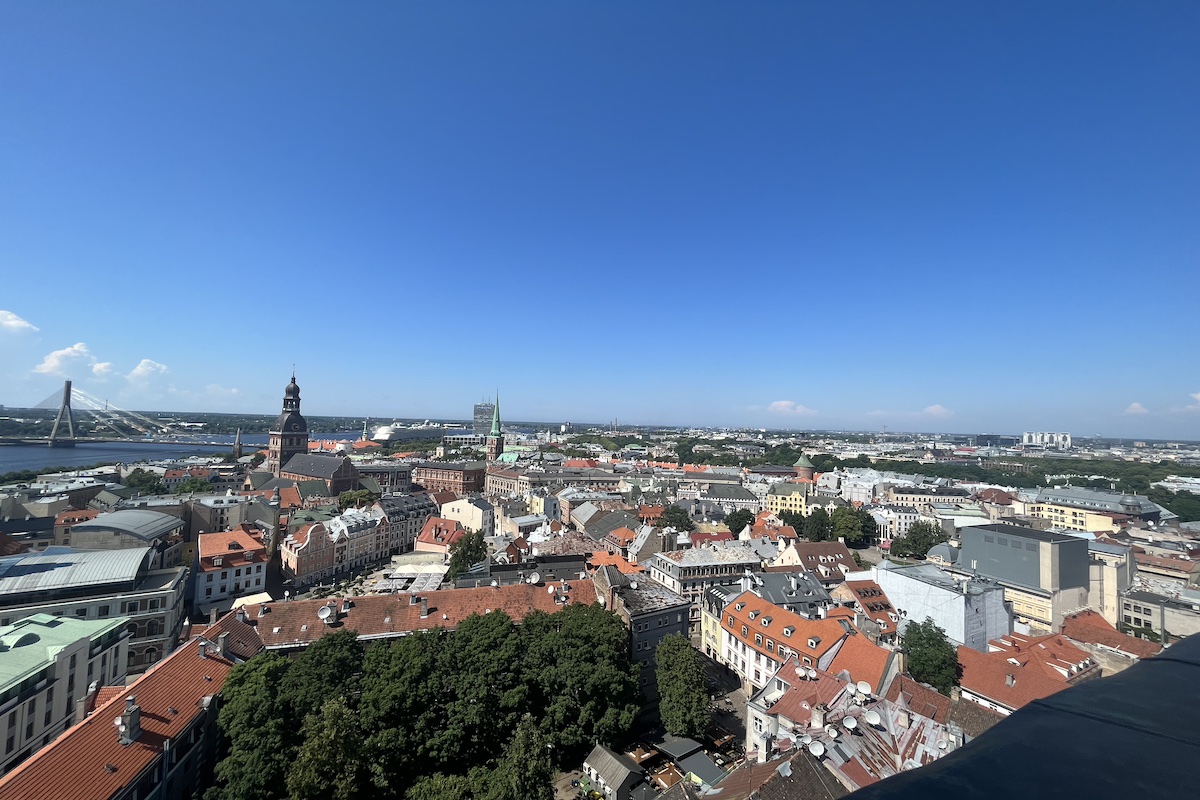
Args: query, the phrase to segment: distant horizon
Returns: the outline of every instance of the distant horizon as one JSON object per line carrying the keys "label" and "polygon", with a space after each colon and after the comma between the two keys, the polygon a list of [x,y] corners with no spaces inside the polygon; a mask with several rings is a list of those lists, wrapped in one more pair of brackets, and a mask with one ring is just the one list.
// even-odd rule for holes
{"label": "distant horizon", "polygon": [[[656,428],[679,430],[692,429],[718,431],[751,431],[772,434],[826,434],[865,435],[885,437],[914,435],[975,437],[982,436],[1006,436],[1019,438],[1024,432],[1048,432],[1027,428],[1013,432],[994,430],[967,431],[941,430],[882,430],[841,428],[786,428],[749,425],[741,426],[622,422],[618,421],[617,430]],[[469,417],[431,416],[409,417],[384,415],[380,416],[357,414],[311,414],[301,410],[306,419],[355,419],[385,424],[389,421],[404,422],[456,423],[469,427],[474,420]],[[278,412],[267,411],[217,411],[119,408],[119,410],[145,414],[168,414],[174,416],[204,415],[274,417]],[[1138,441],[1161,443],[1200,444],[1200,439],[1189,439],[1174,437],[1155,437],[1135,435],[1121,436],[1082,434],[1060,430],[1052,432],[1069,433],[1073,440]],[[576,428],[604,428],[612,422],[560,420],[504,419],[504,426],[554,426],[569,424]],[[0,412],[35,410],[43,412],[54,410],[44,406],[13,406],[0,403]],[[89,409],[72,407],[76,415],[89,413]],[[574,434],[585,433],[575,429]],[[348,429],[346,433],[356,432]]]}

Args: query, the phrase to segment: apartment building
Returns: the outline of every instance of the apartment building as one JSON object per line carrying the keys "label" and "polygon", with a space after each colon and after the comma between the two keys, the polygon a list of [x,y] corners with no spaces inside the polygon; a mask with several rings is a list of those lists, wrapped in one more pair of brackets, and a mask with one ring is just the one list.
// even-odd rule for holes
{"label": "apartment building", "polygon": [[722,545],[712,544],[692,549],[655,553],[647,564],[651,578],[690,602],[689,621],[689,632],[695,634],[699,629],[701,600],[706,589],[715,585],[729,585],[738,583],[745,572],[758,569],[762,563],[750,545],[740,543],[731,543]]}
{"label": "apartment building", "polygon": [[85,620],[36,614],[0,628],[0,722],[5,732],[5,745],[0,757],[0,774],[6,773],[51,741],[77,721],[77,703],[87,695],[91,684],[123,685],[127,668],[127,619],[120,617],[98,620]]}

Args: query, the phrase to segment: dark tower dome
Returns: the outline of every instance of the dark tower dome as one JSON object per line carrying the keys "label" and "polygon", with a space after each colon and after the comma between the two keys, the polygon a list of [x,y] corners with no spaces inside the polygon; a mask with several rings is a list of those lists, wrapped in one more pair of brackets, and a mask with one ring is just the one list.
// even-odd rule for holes
{"label": "dark tower dome", "polygon": [[300,388],[296,382],[295,374],[293,373],[291,381],[285,389],[285,398],[290,398],[299,399],[300,395]]}

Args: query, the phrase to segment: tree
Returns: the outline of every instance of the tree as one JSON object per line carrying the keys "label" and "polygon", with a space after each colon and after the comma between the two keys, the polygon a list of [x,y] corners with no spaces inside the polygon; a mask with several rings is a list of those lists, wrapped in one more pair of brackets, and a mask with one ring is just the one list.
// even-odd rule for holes
{"label": "tree", "polygon": [[343,511],[352,507],[357,508],[370,505],[379,499],[379,495],[368,490],[362,489],[342,492],[338,499],[339,509]]}
{"label": "tree", "polygon": [[124,479],[125,486],[136,491],[141,494],[161,494],[166,492],[166,488],[157,474],[139,467],[134,469]]}
{"label": "tree", "polygon": [[804,519],[803,534],[808,541],[826,541],[831,538],[833,529],[832,522],[828,513],[822,507],[817,507]]}
{"label": "tree", "polygon": [[448,569],[446,575],[446,580],[451,580],[487,558],[487,546],[481,531],[467,533],[449,547],[450,556]]}
{"label": "tree", "polygon": [[208,479],[197,477],[191,477],[179,484],[174,491],[176,494],[203,493],[213,491],[213,484]]}
{"label": "tree", "polygon": [[323,704],[318,712],[309,714],[305,719],[302,729],[303,741],[288,772],[286,782],[290,800],[351,800],[364,795],[367,786],[368,766],[362,755],[363,738],[355,715],[343,697],[334,697]]}
{"label": "tree", "polygon": [[863,529],[863,523],[860,517],[856,514],[854,509],[848,506],[843,506],[835,509],[830,518],[830,522],[832,530],[830,539],[842,538],[847,546],[858,546],[863,543],[865,536]]}
{"label": "tree", "polygon": [[655,652],[657,684],[660,696],[660,712],[663,723],[670,734],[697,739],[704,734],[712,720],[708,695],[706,690],[707,676],[702,656],[683,634],[672,634],[662,639]]}
{"label": "tree", "polygon": [[912,524],[904,535],[893,540],[890,550],[891,554],[903,558],[925,558],[930,548],[937,544],[948,541],[949,537],[940,526],[923,520]]}
{"label": "tree", "polygon": [[752,525],[755,519],[755,515],[750,511],[746,509],[737,509],[726,516],[725,523],[731,532],[736,536],[748,525]]}
{"label": "tree", "polygon": [[908,655],[908,671],[918,681],[929,684],[944,694],[949,694],[950,689],[958,683],[958,663],[956,649],[947,638],[944,631],[928,616],[923,622],[909,624],[905,630],[903,643]]}
{"label": "tree", "polygon": [[684,509],[677,506],[671,505],[666,508],[660,518],[660,525],[663,527],[671,527],[678,531],[687,532],[694,531],[696,527],[695,523]]}
{"label": "tree", "polygon": [[294,753],[295,724],[290,711],[280,697],[280,687],[292,665],[291,661],[275,653],[264,653],[231,670],[222,689],[222,702],[217,722],[228,746],[228,753],[216,766],[217,784],[207,791],[205,800],[242,800],[249,797],[270,800],[284,797],[285,777]]}
{"label": "tree", "polygon": [[803,535],[804,525],[807,518],[798,512],[784,511],[778,515],[784,525],[792,527],[798,535]]}
{"label": "tree", "polygon": [[363,669],[364,649],[356,631],[341,629],[318,639],[298,656],[282,682],[280,689],[280,699],[291,708],[294,719],[298,721],[320,709],[325,701],[334,697],[342,697],[353,704],[359,695],[359,677]]}
{"label": "tree", "polygon": [[487,800],[553,800],[555,770],[550,759],[550,744],[539,730],[531,714],[526,714],[519,723],[502,757],[490,777]]}
{"label": "tree", "polygon": [[266,460],[266,456],[259,452],[255,452],[251,457],[250,468],[254,469],[261,465]]}

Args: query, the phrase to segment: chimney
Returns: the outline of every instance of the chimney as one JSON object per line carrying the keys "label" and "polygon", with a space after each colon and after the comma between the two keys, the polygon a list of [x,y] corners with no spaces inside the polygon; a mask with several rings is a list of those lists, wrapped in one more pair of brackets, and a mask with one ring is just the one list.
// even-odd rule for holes
{"label": "chimney", "polygon": [[222,658],[228,658],[228,646],[227,641],[229,636],[229,632],[221,632],[217,638],[218,651]]}
{"label": "chimney", "polygon": [[1011,687],[1015,685],[1015,677],[1012,673],[1008,673],[1005,680],[1006,686]]}
{"label": "chimney", "polygon": [[203,659],[208,657],[207,654],[208,643],[205,639],[200,639],[199,644],[199,656]]}
{"label": "chimney", "polygon": [[811,719],[810,726],[816,728],[823,728],[825,724],[825,718],[828,711],[828,706],[823,703],[816,703],[811,710]]}
{"label": "chimney", "polygon": [[244,607],[238,607],[236,614],[236,618],[239,622],[246,623],[247,621],[247,615]]}
{"label": "chimney", "polygon": [[216,623],[218,619],[218,610],[215,606],[214,608],[210,609],[209,616],[209,625],[212,625]]}
{"label": "chimney", "polygon": [[420,601],[420,618],[424,619],[428,617],[428,598],[422,597]]}
{"label": "chimney", "polygon": [[268,608],[266,603],[262,603],[259,607],[258,614],[258,618],[262,618],[266,615]]}
{"label": "chimney", "polygon": [[141,732],[140,719],[140,708],[136,703],[136,698],[133,694],[126,698],[126,704],[121,714],[115,721],[119,743],[123,745],[129,745],[139,737]]}

